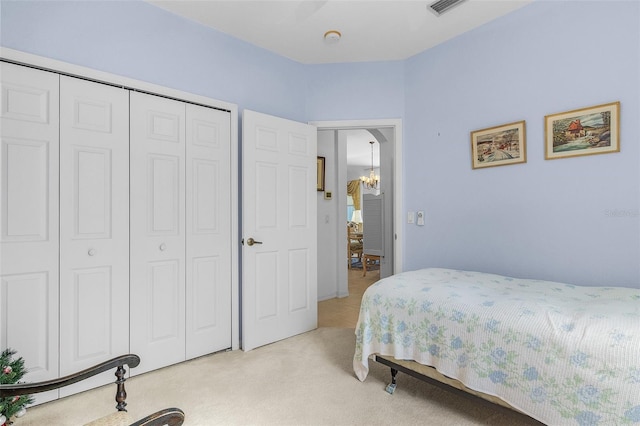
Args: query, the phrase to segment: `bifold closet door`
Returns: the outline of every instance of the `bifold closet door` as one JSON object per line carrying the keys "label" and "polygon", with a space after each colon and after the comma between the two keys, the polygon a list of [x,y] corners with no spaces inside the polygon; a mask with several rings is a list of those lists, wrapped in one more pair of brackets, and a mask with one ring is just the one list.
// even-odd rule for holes
{"label": "bifold closet door", "polygon": [[[60,76],[60,339],[60,375],[67,375],[129,352],[129,92],[124,89],[64,76]],[[62,396],[114,381],[112,372],[106,372],[101,375],[60,390]]]}
{"label": "bifold closet door", "polygon": [[185,103],[135,92],[130,95],[130,188],[130,238],[131,242],[130,285],[130,317],[131,321],[130,350],[141,357],[141,366],[131,370],[131,374],[138,374],[185,360]]}
{"label": "bifold closet door", "polygon": [[231,347],[231,236],[230,113],[187,103],[186,117],[187,163],[186,186],[186,230],[186,358],[189,359]]}
{"label": "bifold closet door", "polygon": [[[25,381],[40,381],[58,377],[58,291],[59,199],[58,195],[59,111],[59,75],[6,63],[0,63],[1,85],[1,125],[0,176],[1,197],[0,218],[1,225],[0,246],[0,348],[12,348],[24,359],[28,371]],[[57,390],[37,395],[36,400],[42,402],[57,398]]]}

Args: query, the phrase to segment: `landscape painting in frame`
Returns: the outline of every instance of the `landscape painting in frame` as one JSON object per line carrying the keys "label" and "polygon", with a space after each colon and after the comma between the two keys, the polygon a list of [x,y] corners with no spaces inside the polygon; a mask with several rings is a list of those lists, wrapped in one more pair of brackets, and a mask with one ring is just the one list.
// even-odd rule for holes
{"label": "landscape painting in frame", "polygon": [[489,128],[473,131],[471,133],[472,167],[474,169],[505,165],[521,163],[526,163],[526,129],[525,120]]}
{"label": "landscape painting in frame", "polygon": [[620,102],[611,103],[545,116],[545,159],[551,159],[615,152],[620,152],[619,129]]}

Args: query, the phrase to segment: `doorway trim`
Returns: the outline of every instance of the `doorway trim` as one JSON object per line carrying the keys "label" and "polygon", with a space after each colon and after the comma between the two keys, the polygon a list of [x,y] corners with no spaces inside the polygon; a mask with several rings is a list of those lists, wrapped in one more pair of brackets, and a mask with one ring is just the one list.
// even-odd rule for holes
{"label": "doorway trim", "polygon": [[[403,197],[402,166],[403,162],[402,153],[402,119],[367,119],[363,120],[314,121],[309,121],[309,124],[316,126],[318,130],[347,130],[381,128],[392,128],[394,135],[394,145],[393,176],[394,181],[393,190],[393,232],[394,236],[393,243],[394,258],[393,263],[393,270],[395,274],[403,271],[403,238],[402,215]],[[345,241],[346,235],[338,235],[338,241]],[[345,233],[344,227],[338,227],[337,232]]]}

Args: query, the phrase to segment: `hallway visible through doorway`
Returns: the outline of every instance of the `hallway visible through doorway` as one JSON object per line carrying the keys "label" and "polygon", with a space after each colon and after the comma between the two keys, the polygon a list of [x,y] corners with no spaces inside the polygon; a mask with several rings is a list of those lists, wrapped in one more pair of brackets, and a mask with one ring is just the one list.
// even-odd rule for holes
{"label": "hallway visible through doorway", "polygon": [[[392,275],[402,271],[402,246],[396,242],[402,241],[403,233],[402,223],[397,220],[401,215],[400,209],[402,205],[402,121],[398,119],[376,119],[374,120],[359,120],[310,122],[318,128],[318,155],[326,158],[326,175],[328,188],[333,190],[333,198],[318,197],[318,246],[319,253],[326,253],[318,259],[318,296],[321,301],[326,302],[335,297],[341,298],[332,302],[339,306],[348,305],[351,298],[343,298],[353,291],[347,276],[349,272],[345,259],[347,253],[347,230],[344,223],[355,222],[347,212],[347,182],[361,177],[370,173],[372,164],[371,141],[379,142],[373,147],[373,155],[379,154],[381,162],[378,173],[374,162],[374,173],[381,176],[378,190],[385,200],[382,220],[383,226],[383,253],[369,253],[379,255],[381,259],[375,263],[381,270],[366,274],[368,278]],[[366,140],[367,148],[364,160],[353,174],[348,174],[347,147],[349,143],[347,136],[353,130],[364,130],[368,133]],[[359,296],[355,304],[354,326],[360,302]],[[354,271],[356,276],[362,275],[362,269]],[[325,317],[320,320],[323,325]]]}
{"label": "hallway visible through doorway", "polygon": [[355,328],[357,321],[362,297],[366,289],[372,284],[380,279],[379,270],[367,272],[364,278],[361,269],[352,269],[348,271],[349,293],[348,297],[325,300],[318,303],[318,327],[340,327]]}

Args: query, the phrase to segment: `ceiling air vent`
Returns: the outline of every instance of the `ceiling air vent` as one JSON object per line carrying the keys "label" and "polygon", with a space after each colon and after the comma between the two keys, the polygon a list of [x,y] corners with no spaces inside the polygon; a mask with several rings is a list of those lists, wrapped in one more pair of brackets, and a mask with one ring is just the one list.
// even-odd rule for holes
{"label": "ceiling air vent", "polygon": [[430,4],[427,8],[437,16],[439,16],[467,0],[439,0]]}

